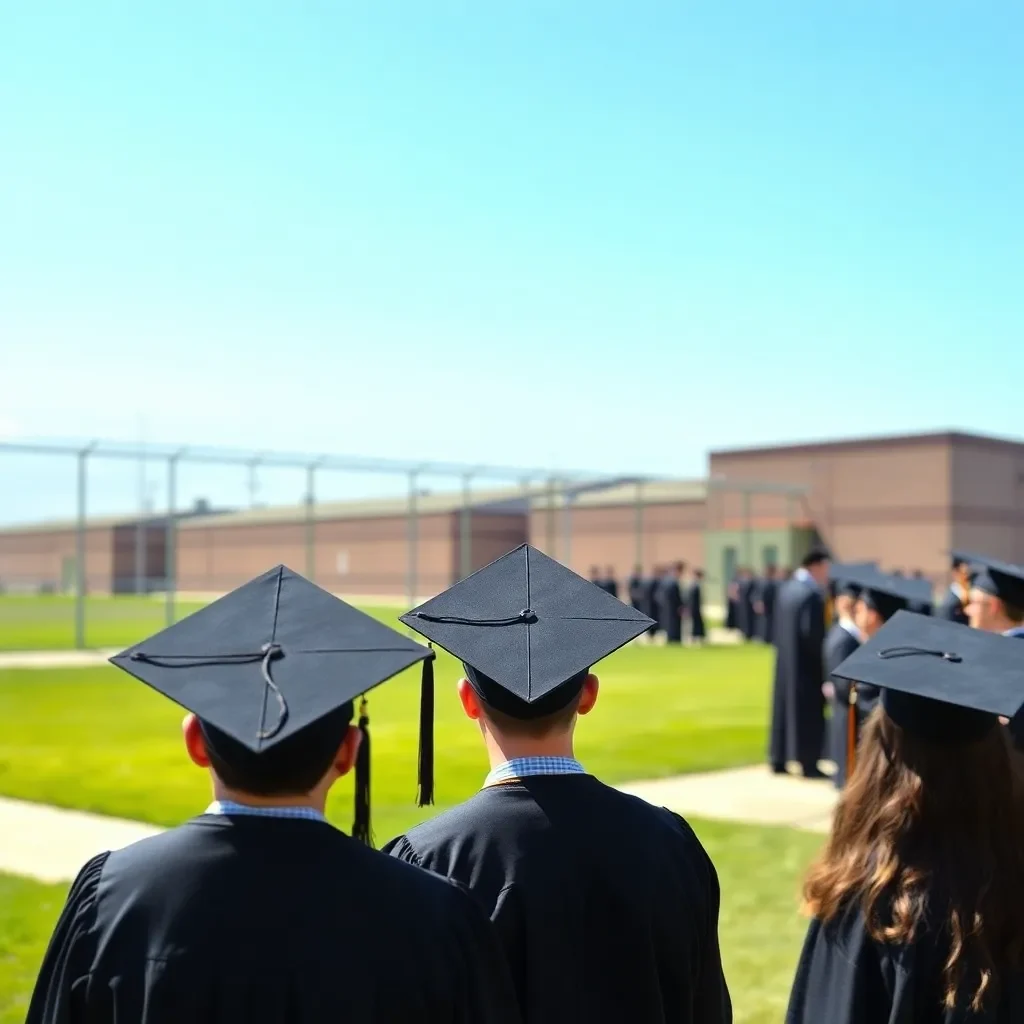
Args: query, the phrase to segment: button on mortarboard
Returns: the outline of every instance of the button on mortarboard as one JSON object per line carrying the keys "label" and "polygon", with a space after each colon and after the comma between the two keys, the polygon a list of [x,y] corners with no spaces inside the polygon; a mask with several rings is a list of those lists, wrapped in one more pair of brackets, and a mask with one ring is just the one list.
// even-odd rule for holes
{"label": "button on mortarboard", "polygon": [[486,702],[517,717],[534,717],[567,705],[574,694],[568,684],[577,681],[594,664],[651,627],[652,620],[529,545],[521,545],[404,616],[402,621],[464,662],[471,681]]}
{"label": "button on mortarboard", "polygon": [[265,750],[419,661],[431,657],[433,652],[349,605],[285,567],[280,565],[146,640],[111,658],[113,663],[253,751]]}
{"label": "button on mortarboard", "polygon": [[996,722],[998,716],[1012,718],[1024,703],[1024,667],[1019,640],[972,629],[965,625],[901,610],[831,674],[854,684],[865,684],[882,688],[882,702],[888,714],[903,728],[933,742],[955,744],[980,739]]}

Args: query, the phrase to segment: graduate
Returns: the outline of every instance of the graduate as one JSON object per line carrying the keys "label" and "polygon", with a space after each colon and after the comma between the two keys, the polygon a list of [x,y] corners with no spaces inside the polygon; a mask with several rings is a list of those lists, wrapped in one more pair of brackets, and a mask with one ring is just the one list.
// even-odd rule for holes
{"label": "graduate", "polygon": [[822,653],[825,634],[825,589],[828,583],[829,553],[823,548],[814,548],[804,558],[800,569],[778,589],[775,607],[775,636],[776,656],[774,674],[769,760],[772,771],[781,774],[787,772],[787,762],[798,762],[806,778],[824,778],[817,764],[822,751],[825,734],[825,699],[822,689]]}
{"label": "graduate", "polygon": [[608,566],[605,571],[604,580],[604,585],[603,589],[612,596],[618,598],[619,586],[615,571],[612,566]]}
{"label": "graduate", "polygon": [[463,661],[465,675],[457,690],[465,714],[478,725],[492,767],[480,791],[465,803],[399,836],[387,848],[394,856],[465,884],[495,923],[510,964],[524,1020],[534,1024],[622,1024],[717,1024],[731,1020],[730,1000],[722,970],[718,939],[719,887],[715,868],[687,823],[676,814],[605,786],[574,758],[573,737],[577,719],[593,711],[600,688],[591,666],[647,629],[649,621],[535,549],[525,544],[403,617],[404,622]]}
{"label": "graduate", "polygon": [[755,637],[757,621],[754,606],[758,585],[750,568],[741,568],[737,589],[737,627],[746,639],[750,640]]}
{"label": "graduate", "polygon": [[682,583],[685,570],[685,563],[677,561],[664,579],[659,591],[659,608],[661,628],[668,644],[680,644],[682,640],[682,621],[686,606]]}
{"label": "graduate", "polygon": [[659,622],[660,612],[660,590],[665,571],[661,565],[653,567],[652,576],[646,581],[645,595],[646,599],[644,611],[651,623],[648,633],[652,641],[656,639],[660,630]]}
{"label": "graduate", "polygon": [[880,688],[881,700],[868,721],[850,780],[840,797],[829,841],[804,882],[804,904],[812,919],[797,969],[786,1018],[787,1024],[1010,1024],[1024,1020],[1024,814],[997,716],[1012,716],[1024,700],[1024,666],[1011,641],[938,618],[900,611],[835,671],[851,685]]}
{"label": "graduate", "polygon": [[630,603],[634,609],[642,614],[646,614],[646,592],[642,566],[637,564],[628,580],[627,586]]}
{"label": "graduate", "polygon": [[[846,593],[855,593],[852,604],[853,628],[861,643],[873,636],[900,610],[915,611],[920,602],[921,588],[911,579],[898,576],[888,576],[874,568],[854,567],[841,568]],[[826,678],[834,689],[831,723],[833,752],[837,770],[833,780],[839,789],[847,782],[849,762],[855,758],[855,751],[865,723],[877,704],[879,691],[869,685],[852,687],[842,678],[833,675],[844,659],[841,655],[844,646],[846,658],[860,646],[852,643],[840,647],[825,658]],[[844,601],[841,606],[844,613],[850,606]],[[837,612],[843,597],[837,597]]]}
{"label": "graduate", "polygon": [[774,624],[774,606],[778,583],[776,566],[770,563],[766,567],[764,577],[755,582],[755,589],[754,610],[756,617],[755,635],[765,643],[772,643]]}
{"label": "graduate", "polygon": [[966,609],[970,584],[970,559],[959,552],[951,552],[951,581],[936,610],[936,614],[945,619],[962,624],[968,624]]}
{"label": "graduate", "polygon": [[703,582],[706,574],[700,567],[693,570],[693,579],[687,595],[687,606],[690,618],[690,640],[697,644],[702,644],[706,637],[706,628],[703,611]]}
{"label": "graduate", "polygon": [[845,783],[848,739],[848,695],[831,680],[832,671],[860,646],[864,638],[854,619],[854,606],[861,587],[845,578],[845,566],[832,562],[829,572],[829,587],[833,597],[835,619],[829,628],[823,644],[823,692],[830,705],[830,715],[827,732],[828,738],[827,746],[828,756],[837,766],[833,781],[840,790]]}
{"label": "graduate", "polygon": [[[970,587],[965,612],[972,627],[1010,637],[1024,638],[1024,567],[976,555],[963,555],[970,568],[968,574]],[[1014,745],[1018,751],[1024,752],[1024,712],[1008,722],[1008,729]]]}
{"label": "graduate", "polygon": [[[187,710],[183,728],[187,756],[211,777],[214,800],[204,812],[174,830],[89,860],[75,880],[47,951],[30,1005],[27,1024],[125,1021],[134,1024],[318,1024],[418,1021],[516,1022],[515,993],[493,928],[473,900],[455,886],[370,849],[368,716],[362,707],[359,729],[352,725],[355,698],[409,666],[432,659],[434,653],[346,604],[284,567],[278,567],[110,660]],[[356,766],[356,839],[329,825],[323,815],[329,788]]]}

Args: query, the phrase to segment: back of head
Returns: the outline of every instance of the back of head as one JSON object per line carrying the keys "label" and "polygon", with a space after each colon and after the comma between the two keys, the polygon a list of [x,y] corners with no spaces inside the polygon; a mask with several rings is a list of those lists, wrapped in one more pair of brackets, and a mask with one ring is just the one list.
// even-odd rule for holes
{"label": "back of head", "polygon": [[957,745],[933,743],[901,728],[878,706],[865,726],[855,770],[839,801],[829,842],[808,874],[804,889],[806,910],[824,921],[833,919],[849,906],[860,904],[872,939],[897,945],[909,943],[925,927],[949,940],[937,1004],[980,1007],[993,995],[1004,972],[1024,966],[1024,807],[1016,790],[1007,741],[1001,728],[992,728],[981,740]]}
{"label": "back of head", "polygon": [[801,566],[807,570],[820,565],[829,561],[830,557],[829,553],[824,547],[816,546],[810,549],[801,561]]}
{"label": "back of head", "polygon": [[222,783],[234,792],[261,797],[296,797],[305,795],[315,789],[330,769],[354,714],[353,704],[349,702],[265,751],[256,753],[207,722],[201,722],[211,767]]}

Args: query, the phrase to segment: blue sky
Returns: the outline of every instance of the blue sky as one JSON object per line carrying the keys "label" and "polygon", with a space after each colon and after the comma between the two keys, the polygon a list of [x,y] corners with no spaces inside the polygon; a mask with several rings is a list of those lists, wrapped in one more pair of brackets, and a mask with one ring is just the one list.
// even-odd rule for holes
{"label": "blue sky", "polygon": [[[215,2],[18,4],[0,0],[0,343],[3,351],[0,432],[9,435],[99,436],[508,463],[697,475],[708,448],[825,436],[956,427],[1015,436],[1024,358],[1024,136],[1020,133],[1024,7],[1016,3],[568,3]],[[63,506],[44,472],[0,456],[7,519]],[[121,501],[134,485],[109,482],[99,504]]]}

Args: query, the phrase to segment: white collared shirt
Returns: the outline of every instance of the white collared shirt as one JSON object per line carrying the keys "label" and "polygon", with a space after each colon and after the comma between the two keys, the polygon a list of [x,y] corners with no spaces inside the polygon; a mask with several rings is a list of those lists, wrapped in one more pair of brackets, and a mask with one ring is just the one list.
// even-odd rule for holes
{"label": "white collared shirt", "polygon": [[860,643],[864,643],[864,638],[861,632],[851,618],[841,617],[838,620],[838,625],[846,631],[855,639]]}

